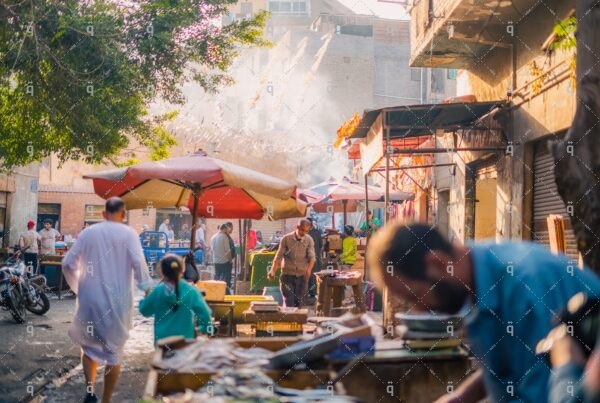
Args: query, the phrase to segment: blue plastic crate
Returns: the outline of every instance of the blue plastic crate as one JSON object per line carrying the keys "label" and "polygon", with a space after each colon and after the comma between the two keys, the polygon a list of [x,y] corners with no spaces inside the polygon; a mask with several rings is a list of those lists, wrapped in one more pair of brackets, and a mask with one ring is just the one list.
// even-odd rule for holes
{"label": "blue plastic crate", "polygon": [[362,337],[344,337],[340,338],[340,344],[338,348],[329,354],[329,358],[335,360],[343,360],[352,359],[362,353],[369,353],[366,355],[372,355],[375,351],[375,338],[372,336],[364,336]]}

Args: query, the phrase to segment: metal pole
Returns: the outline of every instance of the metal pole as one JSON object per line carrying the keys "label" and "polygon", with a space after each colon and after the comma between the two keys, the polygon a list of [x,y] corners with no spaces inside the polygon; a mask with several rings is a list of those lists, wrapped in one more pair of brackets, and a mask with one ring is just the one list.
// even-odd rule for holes
{"label": "metal pole", "polygon": [[[457,164],[455,163],[445,163],[441,164],[437,164],[413,165],[403,165],[395,167],[391,167],[389,171],[406,170],[419,169],[437,167],[447,167],[454,166]],[[385,169],[376,169],[371,172],[381,172],[385,171]]]}
{"label": "metal pole", "polygon": [[[368,196],[368,178],[369,174],[368,172],[364,174],[365,186],[365,216],[367,221],[366,224],[366,236],[365,251],[367,250],[368,246],[369,239],[368,222],[369,201]],[[366,282],[367,278],[367,261],[365,257],[365,275],[364,279]]]}
{"label": "metal pole", "polygon": [[[190,250],[194,251],[196,244],[196,224],[198,212],[199,197],[200,187],[196,185],[192,187],[191,191],[192,191],[194,198],[192,214],[192,227],[190,243]],[[207,252],[203,249],[203,253]],[[203,257],[206,259],[206,256]]]}
{"label": "metal pole", "polygon": [[347,224],[347,206],[348,200],[342,200],[343,208],[343,218],[344,226],[348,225]]}
{"label": "metal pole", "polygon": [[426,148],[404,149],[393,149],[392,152],[394,154],[409,154],[444,153],[474,151],[490,151],[505,152],[507,147],[463,147],[461,148]]}
{"label": "metal pole", "polygon": [[386,128],[385,150],[386,156],[385,183],[385,223],[387,226],[389,219],[389,212],[388,208],[389,202],[390,170],[390,129]]}

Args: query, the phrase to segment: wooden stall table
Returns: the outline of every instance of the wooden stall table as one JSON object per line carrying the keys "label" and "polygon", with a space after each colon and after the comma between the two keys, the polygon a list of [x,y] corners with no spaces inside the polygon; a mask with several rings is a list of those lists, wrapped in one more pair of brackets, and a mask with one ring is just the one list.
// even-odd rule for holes
{"label": "wooden stall table", "polygon": [[39,264],[39,273],[45,276],[47,280],[47,284],[50,289],[57,289],[58,299],[62,299],[62,290],[68,290],[68,287],[66,287],[62,270],[62,262],[63,256],[59,255],[42,255]]}
{"label": "wooden stall table", "polygon": [[245,324],[255,324],[256,336],[265,336],[268,334],[272,337],[276,335],[298,335],[303,333],[303,325],[307,323],[308,319],[308,309],[300,309],[287,311],[267,312],[258,312],[250,309],[243,312]]}
{"label": "wooden stall table", "polygon": [[[430,403],[446,393],[449,386],[456,387],[465,377],[471,366],[467,352],[460,347],[456,348],[433,350],[418,350],[412,351],[402,347],[404,342],[396,340],[377,341],[374,354],[363,358],[353,366],[343,375],[344,383],[347,393],[366,402],[375,402],[384,403],[393,402]],[[331,364],[335,371],[341,370],[350,360],[332,360]]]}
{"label": "wooden stall table", "polygon": [[344,297],[346,286],[352,287],[356,308],[359,313],[365,313],[366,310],[364,302],[362,286],[363,282],[363,275],[358,272],[336,272],[334,277],[329,273],[316,272],[317,290],[318,294],[316,310],[316,315],[329,317],[333,316],[332,311],[336,308],[341,308]]}
{"label": "wooden stall table", "polygon": [[231,301],[212,301],[206,300],[207,305],[209,306],[215,319],[220,322],[223,318],[227,318],[227,327],[228,325],[227,334],[230,338],[235,336],[234,312],[235,306],[235,302]]}
{"label": "wooden stall table", "polygon": [[291,322],[301,324],[306,324],[308,320],[308,309],[300,309],[289,312],[282,311],[276,312],[256,312],[251,309],[244,311],[244,319],[245,323],[272,322]]}

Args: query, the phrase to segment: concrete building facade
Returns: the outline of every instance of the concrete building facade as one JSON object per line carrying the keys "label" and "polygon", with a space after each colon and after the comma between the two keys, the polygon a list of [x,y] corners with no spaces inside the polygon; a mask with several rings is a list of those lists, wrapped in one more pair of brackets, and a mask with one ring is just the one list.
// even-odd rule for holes
{"label": "concrete building facade", "polygon": [[[453,239],[463,242],[472,239],[528,239],[544,244],[549,243],[546,219],[549,214],[560,214],[566,219],[567,235],[567,253],[574,258],[578,257],[569,219],[577,219],[568,214],[565,204],[556,191],[552,160],[548,152],[548,140],[560,139],[571,125],[575,109],[575,96],[571,79],[573,52],[553,49],[552,45],[557,39],[552,29],[561,21],[573,14],[576,2],[551,0],[542,4],[532,0],[501,2],[493,7],[483,3],[464,0],[423,0],[414,2],[411,11],[411,66],[416,67],[438,67],[459,69],[457,90],[460,95],[473,95],[477,101],[500,101],[505,105],[479,121],[479,130],[456,132],[459,144],[482,147],[503,146],[506,152],[455,152],[435,158],[439,162],[454,162],[456,168],[436,168],[437,188],[432,190],[435,200],[443,200],[434,207],[449,226],[444,228]],[[447,133],[436,138],[441,147],[447,146],[453,134]]]}

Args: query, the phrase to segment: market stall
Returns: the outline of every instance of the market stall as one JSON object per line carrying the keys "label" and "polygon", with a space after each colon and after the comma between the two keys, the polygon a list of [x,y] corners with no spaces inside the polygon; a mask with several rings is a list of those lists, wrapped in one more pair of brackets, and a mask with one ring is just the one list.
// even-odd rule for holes
{"label": "market stall", "polygon": [[[398,328],[399,339],[383,340],[383,329],[367,315],[349,315],[338,318],[309,318],[316,328],[315,333],[294,337],[264,337],[184,340],[180,337],[161,340],[150,370],[145,395],[146,401],[208,402],[230,402],[248,399],[255,401],[276,402],[286,396],[297,402],[327,401],[332,402],[381,402],[404,401],[420,403],[433,401],[449,391],[449,385],[457,385],[471,369],[467,351],[461,345],[461,341],[453,334],[441,334],[440,319],[433,315],[419,317],[415,320],[405,317],[405,326]],[[256,312],[245,312],[257,320],[262,320]]]}

